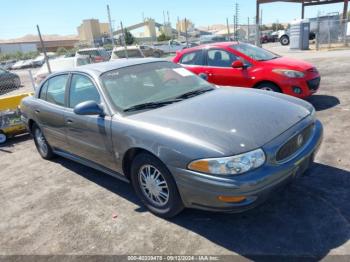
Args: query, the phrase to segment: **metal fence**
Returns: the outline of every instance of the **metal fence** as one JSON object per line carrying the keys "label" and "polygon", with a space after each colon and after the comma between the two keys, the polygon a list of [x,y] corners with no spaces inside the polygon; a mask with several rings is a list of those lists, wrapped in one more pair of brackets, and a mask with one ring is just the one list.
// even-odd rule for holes
{"label": "metal fence", "polygon": [[348,46],[350,42],[350,23],[348,19],[344,20],[339,18],[339,16],[326,16],[310,20],[310,31],[315,33],[315,39],[314,43],[316,49],[329,48],[334,48],[339,47]]}
{"label": "metal fence", "polygon": [[4,70],[0,68],[0,96],[7,95],[13,95],[21,93],[32,92],[33,92],[33,84],[32,80],[31,71],[26,69],[27,70]]}

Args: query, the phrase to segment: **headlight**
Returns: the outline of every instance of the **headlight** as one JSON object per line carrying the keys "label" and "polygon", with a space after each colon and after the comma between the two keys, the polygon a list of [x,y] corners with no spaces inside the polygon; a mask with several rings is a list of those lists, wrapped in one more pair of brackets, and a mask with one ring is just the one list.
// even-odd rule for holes
{"label": "headlight", "polygon": [[248,171],[255,169],[259,167],[265,163],[265,154],[262,149],[258,149],[253,151],[238,155],[230,157],[218,158],[211,158],[198,160],[191,162],[188,166],[189,169],[195,171],[217,175],[234,175],[241,174]]}
{"label": "headlight", "polygon": [[273,69],[275,70],[271,70],[275,73],[285,76],[289,78],[302,78],[306,75],[302,72],[293,70],[279,69]]}

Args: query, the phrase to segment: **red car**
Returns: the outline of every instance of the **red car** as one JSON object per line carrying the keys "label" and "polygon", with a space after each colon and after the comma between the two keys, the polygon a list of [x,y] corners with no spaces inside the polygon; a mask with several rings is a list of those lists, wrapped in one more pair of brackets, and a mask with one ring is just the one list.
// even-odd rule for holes
{"label": "red car", "polygon": [[173,62],[178,63],[194,73],[204,78],[214,84],[224,86],[234,86],[256,88],[271,91],[280,92],[301,98],[306,98],[312,95],[318,90],[320,83],[320,75],[316,68],[311,64],[304,61],[283,57],[263,49],[250,44],[237,42],[223,42],[199,46],[178,52]]}

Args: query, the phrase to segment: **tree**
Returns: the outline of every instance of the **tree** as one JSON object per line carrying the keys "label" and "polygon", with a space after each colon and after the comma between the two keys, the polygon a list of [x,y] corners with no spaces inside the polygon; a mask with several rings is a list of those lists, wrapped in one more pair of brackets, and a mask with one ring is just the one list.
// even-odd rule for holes
{"label": "tree", "polygon": [[56,54],[57,56],[66,55],[68,51],[67,50],[67,49],[63,47],[59,47],[56,52]]}
{"label": "tree", "polygon": [[132,45],[134,43],[135,39],[133,35],[132,36],[131,32],[126,29],[124,29],[125,41],[126,45]]}
{"label": "tree", "polygon": [[162,41],[167,41],[171,39],[170,37],[165,35],[163,31],[157,38],[157,41],[161,42]]}
{"label": "tree", "polygon": [[283,25],[279,23],[273,23],[272,26],[272,30],[276,31],[280,30],[284,30],[285,29]]}

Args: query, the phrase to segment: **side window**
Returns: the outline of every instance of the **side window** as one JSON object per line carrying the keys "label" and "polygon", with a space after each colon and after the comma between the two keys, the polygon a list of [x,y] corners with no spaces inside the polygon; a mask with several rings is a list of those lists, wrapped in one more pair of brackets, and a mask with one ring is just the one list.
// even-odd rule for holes
{"label": "side window", "polygon": [[181,64],[190,65],[203,65],[203,57],[202,52],[203,51],[200,50],[196,51],[184,54],[180,61]]}
{"label": "side window", "polygon": [[82,102],[89,101],[94,101],[98,103],[100,103],[101,102],[99,93],[98,92],[95,86],[91,80],[87,77],[82,75],[74,74],[72,78],[71,83],[69,98],[69,108],[73,108],[78,104]]}
{"label": "side window", "polygon": [[65,104],[65,91],[68,78],[68,75],[60,75],[50,78],[48,81],[46,100],[46,101],[57,105],[64,106]]}
{"label": "side window", "polygon": [[49,83],[48,79],[43,85],[41,88],[39,96],[40,99],[46,100],[47,91],[48,87],[48,81]]}
{"label": "side window", "polygon": [[216,49],[210,49],[212,50],[208,50],[208,66],[221,67],[231,67],[232,63],[238,58],[235,55],[224,50]]}

